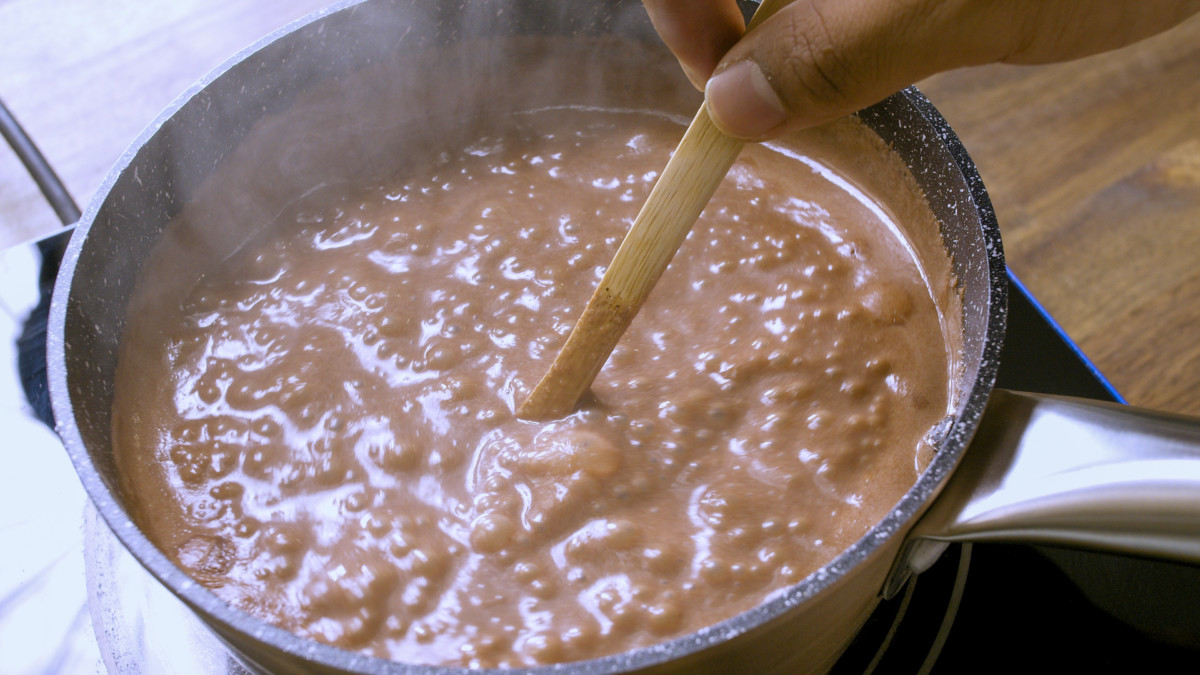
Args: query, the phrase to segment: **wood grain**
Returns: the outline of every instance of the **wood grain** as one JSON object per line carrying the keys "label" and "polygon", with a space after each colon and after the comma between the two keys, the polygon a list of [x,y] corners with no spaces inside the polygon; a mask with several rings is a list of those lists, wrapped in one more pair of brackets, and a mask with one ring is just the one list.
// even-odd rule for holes
{"label": "wood grain", "polygon": [[1194,18],[1171,31],[1125,49],[1068,63],[1034,67],[990,66],[943,74],[918,84],[952,125],[976,162],[993,201],[1004,238],[1009,264],[1067,332],[1131,403],[1200,416],[1200,18]]}
{"label": "wood grain", "polygon": [[[0,96],[54,167],[82,208],[89,200],[112,165],[133,140],[175,98],[208,72],[247,46],[285,24],[327,4],[324,0],[175,0],[168,2],[65,0],[0,0]],[[0,248],[56,229],[60,224],[12,153],[0,145]]]}
{"label": "wood grain", "polygon": [[[1200,20],[1193,19],[1178,28],[1133,47],[1071,63],[1037,67],[989,66],[940,75],[919,84],[957,131],[977,163],[997,209],[1010,264],[1065,329],[1132,403],[1200,416]],[[166,104],[204,73],[262,35],[325,3],[319,0],[190,0],[170,3],[133,0],[0,0],[0,95],[27,126],[81,203],[85,203],[121,152]],[[0,149],[0,247],[57,228],[55,217],[10,153]]]}

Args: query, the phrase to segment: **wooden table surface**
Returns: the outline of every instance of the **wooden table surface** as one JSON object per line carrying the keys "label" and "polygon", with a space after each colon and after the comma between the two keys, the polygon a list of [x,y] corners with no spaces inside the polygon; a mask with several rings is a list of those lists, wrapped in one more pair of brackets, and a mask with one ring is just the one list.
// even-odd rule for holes
{"label": "wooden table surface", "polygon": [[[1035,67],[989,66],[941,75],[919,84],[956,130],[976,162],[996,208],[1011,267],[1131,403],[1200,416],[1200,17],[1169,32],[1124,50],[1065,64]],[[83,206],[122,151],[171,100],[203,74],[261,36],[322,5],[324,0],[181,0],[167,3],[130,0],[0,0],[0,96],[27,129]],[[12,154],[0,147],[0,248],[49,232],[58,222]]]}

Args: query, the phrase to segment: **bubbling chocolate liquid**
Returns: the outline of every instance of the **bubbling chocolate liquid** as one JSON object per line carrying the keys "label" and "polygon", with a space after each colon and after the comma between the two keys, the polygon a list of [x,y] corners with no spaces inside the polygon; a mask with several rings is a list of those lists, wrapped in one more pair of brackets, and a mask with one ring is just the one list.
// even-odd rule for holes
{"label": "bubbling chocolate liquid", "polygon": [[653,644],[731,617],[816,570],[878,521],[911,485],[929,448],[923,438],[947,413],[950,368],[944,315],[888,208],[798,149],[748,146],[601,373],[584,408],[562,420],[532,424],[513,413],[554,357],[683,130],[676,122],[648,113],[563,109],[528,113],[510,134],[482,137],[421,175],[382,185],[330,185],[302,197],[270,228],[190,289],[171,312],[132,314],[118,374],[115,436],[120,469],[140,526],[183,569],[228,602],[304,637],[408,663],[512,667],[584,659]]}

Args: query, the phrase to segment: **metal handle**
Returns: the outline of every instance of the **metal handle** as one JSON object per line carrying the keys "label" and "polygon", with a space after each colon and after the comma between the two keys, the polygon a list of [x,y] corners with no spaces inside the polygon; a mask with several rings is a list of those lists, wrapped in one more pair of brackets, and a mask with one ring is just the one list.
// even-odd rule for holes
{"label": "metal handle", "polygon": [[79,220],[81,212],[61,180],[16,119],[0,100],[0,136],[8,142],[64,225],[70,225]]}
{"label": "metal handle", "polygon": [[43,261],[39,280],[40,296],[39,303],[26,318],[18,341],[18,369],[25,394],[37,417],[53,429],[54,421],[49,399],[46,377],[46,327],[52,289],[68,241],[81,212],[61,180],[8,108],[0,100],[0,136],[8,142],[66,228],[37,242]]}
{"label": "metal handle", "polygon": [[996,390],[993,394],[976,436],[943,491],[912,530],[884,591],[891,595],[909,574],[922,571],[935,561],[949,541],[999,541],[1055,544],[1200,562],[1200,420],[1103,402]]}

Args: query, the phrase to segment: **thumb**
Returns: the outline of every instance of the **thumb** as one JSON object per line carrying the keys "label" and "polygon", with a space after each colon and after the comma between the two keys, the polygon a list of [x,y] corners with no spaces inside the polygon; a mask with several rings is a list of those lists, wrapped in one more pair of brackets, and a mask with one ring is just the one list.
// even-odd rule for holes
{"label": "thumb", "polygon": [[1071,59],[1123,46],[1167,29],[1200,12],[1200,0],[1106,0],[882,0],[795,0],[739,40],[717,65],[706,86],[706,104],[714,122],[733,137],[759,141],[795,129],[830,121],[865,107],[922,78],[955,67],[993,62],[1040,63]]}
{"label": "thumb", "polygon": [[983,19],[968,13],[954,11],[969,3],[920,0],[796,0],[746,35],[725,55],[706,84],[706,104],[715,122],[730,135],[747,140],[762,140],[790,130],[823,123],[856,111],[927,75],[957,66],[1000,59],[1005,53],[1000,39],[977,39],[971,27]]}

